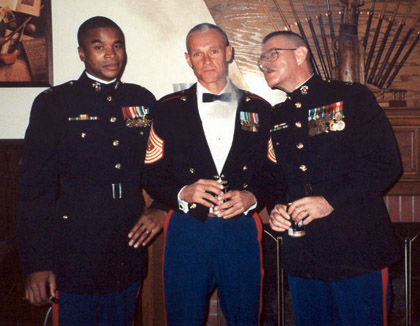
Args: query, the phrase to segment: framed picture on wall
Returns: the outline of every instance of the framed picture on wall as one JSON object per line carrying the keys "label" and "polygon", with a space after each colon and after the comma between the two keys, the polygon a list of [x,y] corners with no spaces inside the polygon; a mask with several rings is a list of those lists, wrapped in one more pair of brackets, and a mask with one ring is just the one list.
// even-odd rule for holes
{"label": "framed picture on wall", "polygon": [[53,85],[52,48],[51,15],[51,0],[0,0],[0,87],[47,87]]}

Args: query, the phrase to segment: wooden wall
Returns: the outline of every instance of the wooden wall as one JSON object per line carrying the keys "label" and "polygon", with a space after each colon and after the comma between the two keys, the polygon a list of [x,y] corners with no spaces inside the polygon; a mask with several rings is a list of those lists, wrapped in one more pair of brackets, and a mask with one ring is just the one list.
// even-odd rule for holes
{"label": "wooden wall", "polygon": [[[205,0],[208,7],[217,25],[226,31],[235,50],[235,60],[245,80],[258,80],[264,82],[263,76],[256,64],[261,51],[261,42],[264,36],[275,30],[285,30],[285,25],[275,4],[277,3],[284,15],[292,31],[299,33],[295,17],[291,9],[289,0]],[[420,10],[420,0],[404,0],[399,2],[394,0],[378,0],[375,5],[373,18],[365,53],[367,58],[380,16],[387,2],[383,21],[374,54],[375,59],[390,19],[392,18],[399,3],[394,25],[389,35],[388,41],[383,52],[386,53],[401,21],[406,23],[397,42],[391,57],[392,58],[401,43],[403,37],[409,29],[415,25],[414,31],[407,44],[406,49],[412,44],[416,34],[420,29],[420,25],[417,21]],[[305,2],[309,16],[312,20],[317,37],[321,42],[321,33],[316,16],[320,13],[324,24],[329,48],[330,56],[333,56],[333,49],[326,15],[327,9],[325,0],[290,0],[294,6],[298,17],[304,30],[318,66],[321,67],[304,9]],[[419,43],[391,85],[392,89],[407,90],[406,97],[408,107],[420,107],[420,99],[418,88],[420,81],[420,45]],[[366,0],[360,8],[359,23],[359,40],[363,39],[366,29],[368,14],[371,8],[372,0]],[[330,6],[334,23],[334,32],[337,37],[341,18],[341,2],[337,0],[330,0]],[[374,91],[380,91],[376,86],[367,84]],[[385,54],[383,54],[379,64],[379,68],[383,61]],[[322,52],[325,58],[325,53],[321,44]],[[406,53],[404,49],[400,58]]]}

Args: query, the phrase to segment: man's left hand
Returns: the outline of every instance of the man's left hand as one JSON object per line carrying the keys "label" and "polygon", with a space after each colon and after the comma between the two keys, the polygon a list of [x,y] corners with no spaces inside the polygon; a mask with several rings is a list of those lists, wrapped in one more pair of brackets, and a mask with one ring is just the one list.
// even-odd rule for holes
{"label": "man's left hand", "polygon": [[135,225],[131,230],[128,235],[129,241],[129,246],[132,246],[137,249],[140,245],[144,246],[148,245],[155,236],[160,233],[163,227],[164,221],[167,213],[161,210],[149,208],[145,208],[144,212]]}
{"label": "man's left hand", "polygon": [[252,193],[248,191],[244,191],[234,190],[226,193],[221,196],[219,196],[220,204],[214,208],[214,214],[221,218],[228,219],[241,214],[247,210],[253,205],[257,202],[255,197]]}
{"label": "man's left hand", "polygon": [[312,196],[299,199],[293,202],[288,208],[288,213],[296,223],[303,220],[303,224],[306,225],[316,219],[322,218],[332,213],[334,209],[323,196]]}

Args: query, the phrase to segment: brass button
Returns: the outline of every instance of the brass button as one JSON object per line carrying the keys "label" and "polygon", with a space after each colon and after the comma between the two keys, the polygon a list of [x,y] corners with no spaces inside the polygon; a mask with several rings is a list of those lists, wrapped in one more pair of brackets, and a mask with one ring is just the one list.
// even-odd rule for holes
{"label": "brass button", "polygon": [[252,99],[251,98],[247,96],[245,100],[247,102],[248,102]]}
{"label": "brass button", "polygon": [[219,177],[218,175],[214,175],[213,177],[216,181],[217,179],[218,181]]}
{"label": "brass button", "polygon": [[305,165],[300,165],[299,169],[304,172],[307,171],[307,166]]}
{"label": "brass button", "polygon": [[298,122],[295,123],[295,125],[297,128],[301,128],[302,127],[302,123],[298,121]]}
{"label": "brass button", "polygon": [[65,219],[68,219],[68,216],[65,215],[61,218]]}
{"label": "brass button", "polygon": [[246,171],[248,169],[246,165],[244,166],[243,167],[243,171]]}
{"label": "brass button", "polygon": [[303,106],[302,105],[301,102],[296,102],[295,105],[296,108],[299,109]]}
{"label": "brass button", "polygon": [[85,138],[86,137],[86,133],[84,132],[81,133],[81,138]]}
{"label": "brass button", "polygon": [[112,96],[108,96],[107,99],[107,101],[111,102],[112,100]]}
{"label": "brass button", "polygon": [[119,140],[114,140],[113,142],[113,146],[119,146]]}
{"label": "brass button", "polygon": [[194,203],[193,203],[190,205],[190,209],[194,209],[198,206]]}
{"label": "brass button", "polygon": [[195,173],[195,169],[194,168],[190,168],[189,170],[191,174],[194,174]]}
{"label": "brass button", "polygon": [[246,183],[244,183],[243,186],[244,189],[248,187],[248,184]]}
{"label": "brass button", "polygon": [[225,175],[223,174],[221,174],[221,178],[225,178]]}
{"label": "brass button", "polygon": [[304,147],[303,143],[299,143],[295,146],[299,149],[302,149]]}
{"label": "brass button", "polygon": [[115,123],[117,119],[116,117],[111,117],[110,120],[111,123]]}
{"label": "brass button", "polygon": [[276,142],[276,146],[280,146],[280,143],[278,142]]}
{"label": "brass button", "polygon": [[144,134],[144,132],[142,131],[140,131],[140,135],[143,136]]}
{"label": "brass button", "polygon": [[117,170],[121,169],[121,165],[122,164],[119,163],[115,164],[115,169],[119,169]]}

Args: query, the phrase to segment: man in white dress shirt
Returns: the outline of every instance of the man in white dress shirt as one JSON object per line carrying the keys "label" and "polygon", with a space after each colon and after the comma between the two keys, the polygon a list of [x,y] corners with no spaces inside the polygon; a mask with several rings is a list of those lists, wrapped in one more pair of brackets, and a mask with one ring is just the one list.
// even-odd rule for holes
{"label": "man in white dress shirt", "polygon": [[208,297],[217,285],[222,311],[229,325],[258,325],[262,282],[261,248],[262,224],[256,212],[262,205],[263,184],[261,176],[265,168],[269,135],[269,104],[258,96],[236,88],[228,78],[228,64],[232,61],[233,50],[225,33],[215,25],[205,23],[196,26],[188,32],[186,60],[199,81],[187,90],[168,95],[160,100],[154,118],[145,161],[145,188],[159,202],[170,210],[165,225],[164,282],[166,314],[167,325],[205,325]]}

